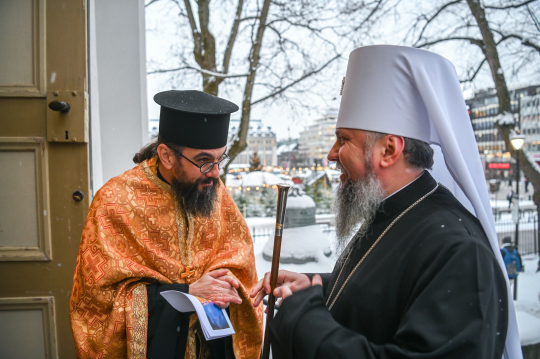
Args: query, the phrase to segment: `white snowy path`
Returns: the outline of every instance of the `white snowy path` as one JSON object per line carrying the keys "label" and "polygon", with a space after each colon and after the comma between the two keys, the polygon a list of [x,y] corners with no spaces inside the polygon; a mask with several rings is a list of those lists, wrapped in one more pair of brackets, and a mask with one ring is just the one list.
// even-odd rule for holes
{"label": "white snowy path", "polygon": [[521,273],[518,278],[517,297],[515,304],[519,331],[522,345],[527,345],[540,343],[540,272],[536,272],[538,265],[538,255],[523,256],[523,262],[525,266],[525,272]]}

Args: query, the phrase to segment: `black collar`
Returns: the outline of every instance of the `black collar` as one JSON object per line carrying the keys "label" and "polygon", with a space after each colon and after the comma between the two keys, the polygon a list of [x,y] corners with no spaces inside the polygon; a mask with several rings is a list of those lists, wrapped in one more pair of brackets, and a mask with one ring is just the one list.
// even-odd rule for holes
{"label": "black collar", "polygon": [[168,181],[166,181],[160,172],[159,168],[159,164],[157,167],[157,175],[160,180],[170,185]]}
{"label": "black collar", "polygon": [[436,187],[437,183],[428,171],[426,170],[421,176],[404,188],[388,198],[382,203],[375,216],[373,223],[381,222],[400,214],[420,198]]}

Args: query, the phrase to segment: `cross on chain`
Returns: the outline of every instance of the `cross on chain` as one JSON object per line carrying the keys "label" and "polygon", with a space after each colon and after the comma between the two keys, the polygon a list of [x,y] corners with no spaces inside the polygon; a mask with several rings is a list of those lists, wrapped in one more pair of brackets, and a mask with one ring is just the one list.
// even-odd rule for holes
{"label": "cross on chain", "polygon": [[181,278],[183,279],[187,278],[188,279],[194,275],[196,271],[192,270],[192,266],[186,266],[185,269],[184,273],[181,274]]}

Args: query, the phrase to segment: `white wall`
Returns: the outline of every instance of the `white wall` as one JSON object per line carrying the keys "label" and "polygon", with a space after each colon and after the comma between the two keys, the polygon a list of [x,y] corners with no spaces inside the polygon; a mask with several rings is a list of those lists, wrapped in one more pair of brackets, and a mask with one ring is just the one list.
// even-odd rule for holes
{"label": "white wall", "polygon": [[146,73],[144,0],[89,0],[89,61],[90,83],[90,107],[93,193],[108,180],[133,167],[132,157],[144,144],[148,143],[148,121],[146,95]]}

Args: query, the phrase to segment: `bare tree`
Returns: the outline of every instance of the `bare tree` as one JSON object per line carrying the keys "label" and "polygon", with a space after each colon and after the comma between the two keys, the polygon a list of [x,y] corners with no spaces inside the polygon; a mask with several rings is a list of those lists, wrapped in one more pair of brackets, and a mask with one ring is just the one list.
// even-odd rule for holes
{"label": "bare tree", "polygon": [[[310,107],[306,102],[299,100],[299,96],[309,93],[319,96],[322,86],[317,86],[322,74],[342,57],[343,52],[352,47],[357,39],[361,37],[386,9],[391,0],[353,1],[302,0],[298,1],[242,0],[232,0],[211,4],[209,0],[152,0],[147,2],[147,6],[161,2],[165,8],[178,13],[178,45],[175,52],[176,66],[169,66],[162,64],[150,64],[149,74],[168,74],[172,82],[186,82],[194,73],[202,79],[202,90],[216,96],[221,92],[243,92],[240,125],[229,152],[232,160],[247,147],[247,136],[252,106],[277,101],[289,102],[300,108]],[[345,27],[340,15],[354,20],[354,33],[349,25]]]}
{"label": "bare tree", "polygon": [[[473,82],[483,66],[487,63],[495,86],[498,99],[498,111],[501,116],[511,112],[511,100],[503,67],[501,52],[509,54],[507,66],[514,67],[513,76],[530,63],[537,67],[539,62],[540,28],[537,17],[538,0],[505,1],[501,0],[482,3],[478,0],[446,0],[436,2],[433,9],[417,17],[407,36],[414,46],[421,48],[452,41],[466,43],[480,50],[480,56],[473,56],[478,63],[470,69],[461,82]],[[515,123],[495,122],[507,149],[515,159],[519,153],[523,171],[534,187],[533,200],[540,210],[540,167],[528,156],[525,148],[518,152],[513,149],[510,138],[515,129]],[[508,51],[512,47],[517,47],[517,51]]]}

